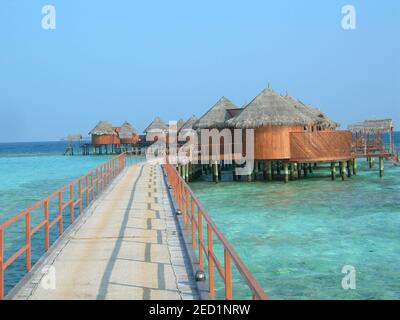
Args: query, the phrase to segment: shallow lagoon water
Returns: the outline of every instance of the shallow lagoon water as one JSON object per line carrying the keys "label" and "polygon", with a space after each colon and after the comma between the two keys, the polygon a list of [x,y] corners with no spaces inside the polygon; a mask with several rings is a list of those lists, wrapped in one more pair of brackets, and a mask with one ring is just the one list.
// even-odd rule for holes
{"label": "shallow lagoon water", "polygon": [[[377,165],[369,171],[365,159],[358,162],[359,171],[357,176],[343,182],[339,179],[331,182],[328,168],[315,171],[309,178],[288,183],[259,181],[251,183],[226,181],[216,185],[208,181],[192,182],[191,186],[211,216],[257,279],[271,299],[400,299],[400,167],[396,167],[386,162],[385,175],[383,179],[378,178]],[[346,264],[356,268],[356,290],[344,290],[341,284],[343,276],[342,269]],[[246,298],[249,294],[239,276],[235,274],[234,290],[239,297]],[[226,173],[226,180],[230,180],[231,173]]]}
{"label": "shallow lagoon water", "polygon": [[[400,239],[398,235],[400,224],[400,169],[386,162],[385,178],[379,179],[376,162],[372,172],[368,169],[365,160],[359,160],[359,175],[343,182],[339,179],[331,182],[328,169],[313,172],[312,178],[291,182],[285,185],[281,182],[255,182],[251,183],[226,181],[217,185],[207,181],[192,182],[192,187],[213,219],[229,240],[270,297],[276,299],[400,299]],[[31,205],[53,191],[106,161],[109,157],[61,156],[67,144],[63,142],[50,143],[0,144],[0,222]],[[24,261],[23,257],[6,271],[6,286],[7,292],[24,275]],[[353,265],[356,269],[356,290],[344,291],[341,286],[343,276],[341,272],[344,265]],[[234,272],[234,297],[249,298],[249,293],[238,274]],[[6,253],[10,253],[24,241],[24,227],[22,223],[19,233],[12,230],[13,243],[6,244]],[[42,252],[43,239],[39,238],[32,242],[39,244],[33,251],[33,261],[37,261]],[[223,293],[221,282],[217,293],[221,297]],[[226,180],[230,180],[231,174],[225,173]]]}

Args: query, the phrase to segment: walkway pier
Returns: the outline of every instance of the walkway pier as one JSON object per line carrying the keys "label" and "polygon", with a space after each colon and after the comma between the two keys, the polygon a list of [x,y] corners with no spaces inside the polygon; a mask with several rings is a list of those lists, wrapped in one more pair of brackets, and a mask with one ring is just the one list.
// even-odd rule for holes
{"label": "walkway pier", "polygon": [[[234,268],[247,285],[253,299],[263,300],[268,298],[259,284],[210,217],[200,202],[172,164],[160,164],[164,158],[127,166],[131,159],[123,153],[53,193],[15,216],[0,224],[0,299],[36,300],[57,299],[172,299],[233,299],[235,295],[233,273]],[[26,274],[20,282],[8,292],[5,292],[6,271],[21,257],[25,258]],[[19,221],[23,223],[26,243],[12,253],[4,250],[14,238],[5,236],[5,231]],[[42,232],[44,244],[44,253],[38,261],[32,261],[32,250],[37,256],[40,252],[37,241],[32,245],[32,236]],[[50,206],[49,202],[55,200],[58,206]],[[217,277],[222,281],[222,286],[217,285]],[[58,237],[54,243],[55,233]],[[219,252],[213,251],[216,246]]]}
{"label": "walkway pier", "polygon": [[[172,299],[200,299],[190,264],[176,225],[160,165],[141,164],[129,167],[123,173],[96,202],[94,207],[72,228],[56,246],[50,255],[44,259],[21,285],[13,290],[8,298],[13,299]],[[53,269],[55,273],[55,289],[50,289],[43,285]]]}

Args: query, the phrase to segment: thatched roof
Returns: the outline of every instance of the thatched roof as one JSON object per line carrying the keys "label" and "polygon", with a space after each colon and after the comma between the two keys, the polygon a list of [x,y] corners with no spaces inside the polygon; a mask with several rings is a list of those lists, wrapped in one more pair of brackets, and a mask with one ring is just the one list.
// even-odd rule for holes
{"label": "thatched roof", "polygon": [[147,133],[152,130],[164,131],[168,131],[168,126],[158,117],[156,117],[144,131],[144,133]]}
{"label": "thatched roof", "polygon": [[270,88],[266,88],[251,102],[247,105],[239,115],[227,121],[227,125],[230,127],[239,128],[257,128],[261,127],[283,125],[287,126],[294,125],[308,125],[311,119],[298,110],[284,98]]}
{"label": "thatched roof", "polygon": [[66,140],[71,142],[74,141],[78,141],[82,140],[82,135],[80,134],[69,134],[66,139]]}
{"label": "thatched roof", "polygon": [[194,123],[199,119],[194,115],[192,115],[183,125],[180,129],[179,132],[182,131],[194,129],[193,128]]}
{"label": "thatched roof", "polygon": [[223,97],[211,108],[199,119],[193,124],[193,129],[197,130],[198,129],[226,128],[225,122],[231,117],[227,111],[233,109],[238,109],[228,98]]}
{"label": "thatched roof", "polygon": [[348,129],[354,132],[376,133],[377,132],[390,132],[394,127],[393,120],[391,119],[376,119],[372,120],[366,120],[362,122],[349,125]]}
{"label": "thatched roof", "polygon": [[132,137],[133,135],[137,135],[138,133],[137,131],[129,122],[125,121],[122,125],[119,131],[119,137],[123,139],[128,139]]}
{"label": "thatched roof", "polygon": [[181,119],[179,121],[178,119],[177,126],[177,130],[179,133],[179,131],[185,123],[185,120]]}
{"label": "thatched roof", "polygon": [[288,95],[283,97],[290,103],[299,111],[304,114],[304,115],[310,119],[310,124],[319,126],[323,129],[334,129],[339,127],[340,125],[332,120],[326,115],[318,109],[313,107],[309,105],[307,105],[296,99]]}
{"label": "thatched roof", "polygon": [[94,135],[99,135],[97,136],[104,135],[117,135],[113,127],[109,122],[105,121],[100,121],[89,133],[89,134]]}

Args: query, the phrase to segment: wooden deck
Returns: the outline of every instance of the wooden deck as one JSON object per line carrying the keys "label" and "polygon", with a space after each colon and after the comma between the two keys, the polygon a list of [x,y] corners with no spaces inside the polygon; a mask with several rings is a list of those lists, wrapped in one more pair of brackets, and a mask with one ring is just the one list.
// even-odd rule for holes
{"label": "wooden deck", "polygon": [[[7,298],[12,299],[160,299],[200,299],[192,271],[189,258],[173,213],[162,171],[160,165],[142,164],[128,167],[93,205],[80,221],[71,228],[44,259],[36,265],[34,270],[13,290]],[[55,271],[55,288],[50,288],[44,285],[51,269]]]}

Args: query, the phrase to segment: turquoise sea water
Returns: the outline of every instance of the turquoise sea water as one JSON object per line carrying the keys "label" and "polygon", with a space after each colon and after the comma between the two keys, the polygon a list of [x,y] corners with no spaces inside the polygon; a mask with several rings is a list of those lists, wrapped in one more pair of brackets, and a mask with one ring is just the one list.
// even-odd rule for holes
{"label": "turquoise sea water", "polygon": [[[400,223],[400,169],[386,162],[384,179],[378,178],[377,163],[370,172],[364,160],[360,160],[358,175],[344,182],[330,180],[328,169],[316,170],[310,178],[285,184],[281,182],[231,182],[231,173],[225,173],[226,182],[216,185],[208,181],[192,182],[191,186],[215,221],[270,297],[274,299],[400,299],[400,240],[398,234]],[[105,156],[81,157],[61,156],[67,144],[63,142],[50,143],[0,144],[0,222],[12,216],[57,189],[109,159]],[[24,243],[24,223],[7,230],[6,257],[10,255]],[[24,256],[6,270],[6,286],[7,292],[24,274]],[[353,265],[356,269],[356,291],[346,291],[341,288],[342,275],[341,270],[344,265]],[[249,298],[249,293],[238,274],[234,272],[234,296],[238,298]],[[39,233],[34,240],[33,263],[43,254],[43,238]],[[221,282],[217,293],[222,296],[223,292]]]}
{"label": "turquoise sea water", "polygon": [[[385,162],[385,177],[380,180],[376,161],[373,169],[369,170],[365,159],[358,162],[358,175],[343,182],[339,179],[331,182],[329,168],[316,170],[309,178],[291,182],[287,184],[280,182],[231,182],[231,173],[224,174],[226,181],[216,185],[209,181],[192,182],[191,186],[213,219],[225,235],[271,299],[400,299],[400,168]],[[341,283],[344,276],[341,272],[344,265],[353,265],[356,270],[356,290],[343,290]],[[236,271],[234,275],[234,292],[236,297],[249,298],[249,293]],[[222,295],[224,291],[220,289],[218,293]]]}

